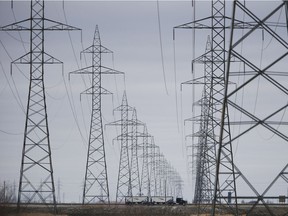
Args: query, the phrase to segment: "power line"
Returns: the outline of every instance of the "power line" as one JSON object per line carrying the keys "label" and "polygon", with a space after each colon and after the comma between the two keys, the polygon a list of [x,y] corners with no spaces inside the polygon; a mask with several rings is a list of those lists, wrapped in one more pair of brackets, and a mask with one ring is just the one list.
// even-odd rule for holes
{"label": "power line", "polygon": [[[9,53],[1,39],[0,38],[0,42],[5,51],[9,58],[10,58],[11,62],[13,62],[13,59]],[[22,71],[23,70],[19,70],[21,69],[17,66],[19,65],[15,65],[16,67],[20,72],[26,79],[26,80],[30,80],[29,79]],[[11,74],[12,72],[12,64],[11,66]]]}
{"label": "power line", "polygon": [[164,82],[166,94],[169,95],[167,85],[165,70],[164,61],[163,46],[162,39],[161,26],[160,11],[159,4],[159,0],[156,1],[157,4],[157,8],[158,22],[159,37],[160,43],[161,60],[162,64],[162,71]]}
{"label": "power line", "polygon": [[10,135],[16,135],[14,136],[23,135],[23,133],[18,133],[8,132],[0,129],[0,132]]}
{"label": "power line", "polygon": [[[25,109],[20,98],[20,97],[17,87],[13,78],[14,77],[11,77],[13,85],[14,85],[16,92],[16,96],[11,85],[4,69],[2,62],[0,60],[0,65],[1,65],[4,76],[8,85],[15,100],[23,113],[25,113]],[[1,41],[0,39],[0,43],[2,43]]]}
{"label": "power line", "polygon": [[178,132],[180,131],[179,120],[178,102],[177,87],[177,78],[176,61],[176,49],[175,40],[173,40],[173,54],[174,68],[173,66],[174,70],[174,86],[175,98],[176,112],[177,126]]}
{"label": "power line", "polygon": [[83,144],[86,143],[87,143],[84,136],[83,136],[79,123],[75,109],[73,97],[70,98],[66,82],[64,78],[63,79],[65,88],[67,96],[68,96],[69,105],[72,112],[73,117],[75,121],[78,131],[81,137],[83,146],[87,147]]}
{"label": "power line", "polygon": [[[27,52],[26,48],[24,44],[27,43],[25,44],[29,44],[29,42],[24,42],[24,39],[23,41],[21,33],[22,32],[18,31],[19,36],[21,44],[22,44],[23,48],[25,53],[27,53]],[[16,18],[15,11],[14,13],[14,9],[12,6],[12,12],[14,20],[15,23],[17,19]]]}

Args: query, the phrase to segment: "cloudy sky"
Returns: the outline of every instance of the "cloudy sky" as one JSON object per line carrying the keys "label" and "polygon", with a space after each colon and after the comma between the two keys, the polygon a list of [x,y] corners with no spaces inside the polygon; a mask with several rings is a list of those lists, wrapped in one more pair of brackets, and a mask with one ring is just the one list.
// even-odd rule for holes
{"label": "cloudy sky", "polygon": [[[74,74],[68,79],[69,72],[91,64],[91,56],[87,55],[80,58],[80,51],[91,45],[95,26],[98,25],[103,45],[114,51],[114,56],[104,56],[103,65],[125,72],[125,78],[120,75],[103,77],[103,86],[115,94],[103,98],[103,118],[105,124],[121,118],[118,113],[113,114],[113,108],[119,106],[123,92],[126,89],[129,105],[136,108],[139,120],[146,123],[150,134],[154,136],[155,142],[173,166],[177,169],[184,181],[184,197],[192,201],[193,190],[187,176],[185,141],[185,135],[191,134],[191,125],[183,125],[183,120],[192,117],[192,86],[180,87],[180,83],[191,79],[192,41],[192,32],[188,30],[177,30],[173,41],[173,27],[192,21],[193,9],[190,1],[129,1],[64,1],[47,1],[45,7],[45,17],[83,29],[82,31],[66,32],[47,32],[45,36],[45,51],[64,62],[64,73],[59,65],[45,66],[45,79],[50,136],[55,181],[61,181],[61,196],[65,195],[65,201],[78,202],[81,197],[85,166],[90,116],[90,97],[85,95],[80,98],[80,92],[84,91],[89,83],[89,79]],[[25,54],[29,49],[29,32],[0,32],[1,45],[0,54],[0,145],[0,181],[14,181],[18,184],[28,87],[28,67],[21,65],[13,66],[13,75],[10,74],[10,62]],[[260,191],[267,186],[287,162],[287,143],[274,137],[268,132],[257,128],[253,134],[253,144],[245,139],[235,144],[236,161]],[[106,127],[105,134],[109,178],[112,200],[115,194],[120,148],[119,144],[111,141],[120,132],[119,128]],[[0,1],[0,26],[28,18],[30,13],[30,5],[28,1],[15,2],[11,10],[11,1]],[[261,46],[267,47],[265,53],[278,49],[269,35],[262,40],[259,32],[251,40],[254,44],[255,56],[261,56]],[[210,31],[205,30],[196,32],[195,56],[201,55],[205,50],[205,43]],[[210,16],[210,2],[200,0],[196,5],[196,18]],[[266,110],[272,102],[265,99],[268,86],[263,83],[262,99],[251,109]],[[256,10],[260,2],[251,2],[251,8],[261,16],[269,11],[274,2],[261,2],[262,11]],[[245,92],[248,104],[254,103],[257,83]],[[201,87],[195,87],[196,100],[201,98]],[[203,73],[203,66],[197,65],[198,77]],[[227,2],[227,14],[231,15],[231,2]],[[274,17],[276,21],[283,18],[283,13]],[[259,169],[259,174],[253,176],[255,169]],[[245,51],[251,54],[248,43]],[[276,153],[271,154],[271,150],[279,149]],[[237,128],[233,130],[236,134],[241,129]],[[282,184],[280,191],[285,191]],[[272,138],[276,139],[271,146]],[[277,105],[277,99],[272,97]],[[194,110],[199,113],[199,107]],[[278,144],[276,149],[274,143]],[[234,114],[235,118],[240,117]]]}

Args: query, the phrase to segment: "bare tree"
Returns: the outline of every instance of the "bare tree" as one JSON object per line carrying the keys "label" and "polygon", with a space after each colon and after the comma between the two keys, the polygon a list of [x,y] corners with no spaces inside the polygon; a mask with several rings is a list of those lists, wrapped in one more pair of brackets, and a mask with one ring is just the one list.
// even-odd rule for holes
{"label": "bare tree", "polygon": [[12,184],[8,182],[4,181],[3,183],[0,183],[0,203],[12,203],[16,202],[16,187],[15,183],[13,184]]}

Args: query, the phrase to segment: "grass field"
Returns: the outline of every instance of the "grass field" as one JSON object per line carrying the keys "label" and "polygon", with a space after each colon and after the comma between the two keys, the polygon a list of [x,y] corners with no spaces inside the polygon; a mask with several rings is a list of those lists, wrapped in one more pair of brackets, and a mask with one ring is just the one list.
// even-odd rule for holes
{"label": "grass field", "polygon": [[[164,205],[144,206],[146,205],[109,205],[87,205],[71,204],[59,205],[57,208],[57,213],[54,214],[53,209],[46,207],[48,206],[34,205],[26,207],[22,207],[18,213],[16,205],[10,204],[12,205],[0,205],[0,215],[3,216],[56,216],[54,215],[63,216],[194,216],[198,215],[197,212],[198,209],[196,205],[188,205],[184,206],[174,205],[170,206]],[[269,207],[270,211],[272,211],[274,215],[281,216],[288,215],[288,205],[274,205]],[[271,215],[267,208],[263,206],[259,206],[250,212],[249,216],[265,216]],[[247,215],[246,213],[252,206],[246,205],[239,205],[239,216]],[[233,214],[229,213],[227,209],[222,209],[217,211],[217,215],[228,216],[233,216]],[[211,208],[206,206],[207,214],[199,214],[199,216],[209,216]]]}

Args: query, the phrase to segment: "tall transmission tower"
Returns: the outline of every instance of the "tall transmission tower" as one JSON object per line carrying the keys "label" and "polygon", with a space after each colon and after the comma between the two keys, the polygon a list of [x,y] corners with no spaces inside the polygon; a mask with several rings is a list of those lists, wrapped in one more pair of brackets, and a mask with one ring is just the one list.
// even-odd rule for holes
{"label": "tall transmission tower", "polygon": [[[151,186],[149,168],[149,146],[150,148],[149,139],[152,137],[148,134],[147,127],[145,124],[143,135],[142,152],[142,165],[140,187],[141,191],[141,195],[147,196],[150,197],[151,195]],[[141,145],[140,146],[141,148]]]}
{"label": "tall transmission tower", "polygon": [[[233,136],[230,142],[238,140],[245,137],[245,142],[252,144],[255,142],[248,134],[255,130],[262,131],[264,130],[265,134],[272,134],[269,139],[269,145],[272,145],[270,158],[273,154],[278,156],[277,149],[282,153],[283,149],[279,144],[284,143],[286,146],[288,142],[287,125],[287,116],[286,111],[288,106],[287,99],[288,93],[287,82],[288,42],[287,38],[288,24],[288,1],[274,1],[265,12],[257,15],[244,1],[235,0],[233,3],[232,24],[229,47],[226,78],[226,82],[235,78],[241,81],[235,89],[230,89],[226,84],[224,104],[227,108],[222,111],[232,110],[240,116],[239,121],[232,122],[236,125],[240,125],[241,129],[237,135]],[[249,199],[253,198],[254,204],[246,212],[247,215],[253,214],[259,205],[264,206],[263,211],[263,215],[280,215],[267,201],[274,202],[280,200],[275,189],[280,182],[281,188],[281,193],[288,185],[288,161],[285,153],[283,164],[283,168],[261,193],[258,188],[250,184],[249,186],[253,194],[249,196],[240,194],[241,199]],[[256,96],[252,98],[255,102],[266,101],[265,108],[257,109],[253,106],[247,106],[243,101],[235,100],[235,96],[250,88],[256,89],[258,90]],[[238,16],[245,17],[246,20],[254,23],[254,27],[239,36],[234,30],[237,29],[236,21],[242,18]],[[251,45],[253,43],[253,49],[257,49],[255,42],[255,36],[262,37],[261,48],[261,53],[252,57],[247,53],[252,52]],[[244,66],[239,70],[235,70],[235,66],[232,63],[231,57],[236,57],[242,61]],[[263,49],[264,38],[267,34],[271,39],[267,46]],[[264,4],[260,3],[257,9],[263,11]],[[258,148],[255,154],[259,155],[264,154]],[[268,173],[265,164],[260,164],[263,169]],[[228,142],[222,141],[221,146],[226,146]],[[225,156],[219,152],[218,158]],[[220,171],[221,167],[217,168],[217,176]],[[261,35],[256,33],[261,28]]]}
{"label": "tall transmission tower", "polygon": [[31,0],[31,14],[30,18],[8,25],[1,27],[1,31],[30,31],[30,51],[11,63],[16,64],[30,64],[30,78],[26,117],[21,164],[18,199],[18,209],[23,203],[28,204],[38,202],[51,206],[56,212],[55,186],[54,182],[50,141],[49,136],[47,112],[44,79],[44,64],[61,64],[63,63],[45,52],[44,39],[44,35],[45,31],[66,30],[80,30],[80,29],[58,22],[45,18],[44,13],[44,0]]}
{"label": "tall transmission tower", "polygon": [[[209,164],[209,169],[208,173],[211,173],[217,169],[217,166],[225,164],[224,169],[219,173],[219,177],[221,176],[221,183],[219,183],[219,178],[212,179],[210,178],[209,182],[213,182],[211,190],[215,190],[214,194],[213,203],[224,201],[229,204],[227,197],[223,192],[230,193],[236,196],[235,172],[234,168],[232,146],[230,142],[223,148],[219,148],[219,140],[230,140],[230,127],[229,123],[223,127],[223,133],[220,134],[221,124],[220,120],[223,112],[222,108],[225,86],[224,87],[226,53],[225,44],[226,35],[225,34],[226,24],[225,5],[225,1],[221,0],[211,0],[211,6],[212,16],[200,20],[196,20],[190,23],[189,23],[175,27],[175,28],[202,29],[206,28],[211,29],[211,49],[209,52],[211,56],[211,77],[212,77],[209,88],[209,108],[207,120],[211,121],[210,132],[213,136],[211,137],[207,134],[214,144],[214,148],[224,153],[226,156],[219,159],[218,164],[214,162],[216,161],[215,154],[208,157],[215,163]],[[229,122],[229,114],[225,113],[224,119]],[[237,200],[233,200],[236,207],[234,213],[237,214]],[[197,175],[206,175],[206,173],[198,172]],[[206,23],[202,24],[208,20],[212,23],[210,25]],[[204,164],[208,162],[205,160]]]}
{"label": "tall transmission tower", "polygon": [[196,166],[196,179],[194,191],[194,197],[193,202],[199,205],[206,203],[211,203],[213,198],[213,184],[215,183],[210,180],[216,179],[213,175],[215,172],[211,166],[217,162],[215,161],[216,155],[216,150],[215,135],[213,129],[213,125],[212,118],[209,118],[211,102],[210,97],[210,86],[212,78],[211,51],[211,41],[208,35],[205,52],[203,55],[193,60],[193,63],[197,63],[204,64],[204,76],[200,78],[182,83],[195,85],[199,84],[203,85],[202,97],[197,104],[199,104],[201,108],[201,114],[189,120],[199,124],[199,131],[190,136],[193,137],[198,138],[198,142],[193,146],[195,149],[195,155],[192,156],[196,158],[195,160]]}
{"label": "tall transmission tower", "polygon": [[[237,201],[238,197],[236,191],[236,180],[241,176],[245,183],[255,192],[255,189],[252,185],[235,164],[233,159],[232,144],[233,139],[231,137],[230,127],[232,124],[229,119],[228,106],[226,99],[228,84],[230,84],[225,74],[227,59],[230,62],[237,61],[249,65],[249,61],[246,61],[238,56],[231,53],[227,56],[227,51],[225,47],[225,29],[232,27],[225,24],[228,19],[230,24],[232,19],[225,15],[225,1],[216,0],[212,0],[212,16],[175,27],[175,28],[194,29],[211,29],[212,38],[210,55],[211,57],[212,77],[210,86],[211,90],[209,94],[209,114],[209,119],[212,120],[212,129],[211,131],[215,138],[215,147],[217,150],[216,156],[214,153],[214,159],[211,155],[211,160],[216,162],[210,168],[210,173],[214,173],[213,188],[214,192],[213,197],[212,215],[215,215],[216,207],[220,207],[223,203],[228,204],[232,213],[237,215],[238,213]],[[233,19],[232,29],[248,29],[249,31],[253,31],[258,28],[264,28],[258,20],[253,18],[249,21],[238,19]],[[266,26],[275,26],[275,23],[267,23]],[[190,83],[196,82],[201,83],[198,79],[190,81]],[[197,175],[201,174],[201,172],[197,172]],[[244,4],[240,7],[245,8]],[[210,19],[212,23],[208,23]],[[233,124],[237,124],[237,122],[233,122]],[[255,16],[250,14],[249,16]],[[232,201],[234,205],[231,205]]]}
{"label": "tall transmission tower", "polygon": [[88,67],[71,72],[73,74],[87,74],[92,76],[92,86],[80,94],[87,94],[92,95],[92,108],[90,129],[89,138],[87,157],[85,176],[82,204],[86,204],[98,202],[105,203],[109,203],[109,193],[107,169],[103,131],[102,114],[102,94],[111,94],[110,92],[102,87],[102,75],[108,74],[123,74],[123,73],[107,67],[103,66],[101,62],[102,54],[108,53],[112,53],[112,51],[103,46],[102,46],[98,27],[96,24],[93,40],[93,44],[81,53],[88,53],[92,55],[92,65]]}

